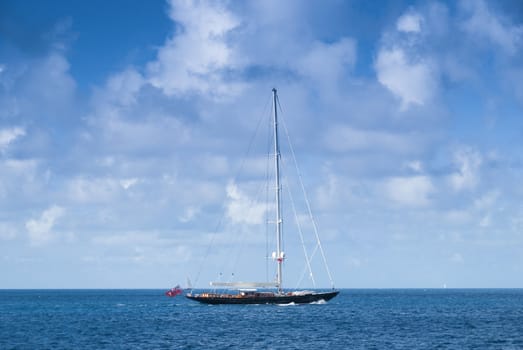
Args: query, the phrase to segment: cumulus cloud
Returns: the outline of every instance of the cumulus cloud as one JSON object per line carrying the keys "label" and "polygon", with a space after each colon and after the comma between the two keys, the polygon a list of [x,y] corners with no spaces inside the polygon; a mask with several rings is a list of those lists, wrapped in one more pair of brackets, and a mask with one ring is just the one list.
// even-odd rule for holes
{"label": "cumulus cloud", "polygon": [[43,244],[51,240],[56,236],[52,231],[56,221],[64,215],[65,209],[62,207],[54,205],[43,212],[39,219],[31,219],[26,222],[25,226],[28,232],[31,244],[34,245],[38,245]]}
{"label": "cumulus cloud", "polygon": [[422,162],[418,160],[416,160],[412,161],[406,162],[405,167],[410,170],[416,173],[421,173],[423,170],[423,166]]}
{"label": "cumulus cloud", "polygon": [[492,12],[485,1],[481,0],[475,1],[461,1],[461,5],[470,17],[462,24],[465,30],[478,39],[486,39],[491,43],[499,47],[507,53],[512,55],[522,48],[523,40],[523,25],[512,25],[506,20]]}
{"label": "cumulus cloud", "polygon": [[430,202],[430,197],[435,191],[434,185],[433,185],[431,180],[428,176],[418,175],[419,176],[403,177],[396,177],[387,180],[384,185],[385,193],[389,199],[401,204],[411,206],[427,206]]}
{"label": "cumulus cloud", "polygon": [[332,84],[343,78],[344,72],[355,64],[356,58],[356,49],[355,40],[348,38],[344,38],[331,44],[316,42],[312,47],[303,57],[299,58],[297,65],[300,73],[317,81],[324,85]]}
{"label": "cumulus cloud", "polygon": [[480,178],[479,175],[479,169],[482,163],[482,158],[480,153],[470,148],[464,147],[455,151],[453,159],[457,170],[449,176],[450,183],[453,189],[457,191],[474,189],[478,183]]}
{"label": "cumulus cloud", "polygon": [[439,90],[440,78],[442,71],[442,55],[437,52],[433,52],[429,43],[433,41],[435,45],[439,45],[445,32],[441,27],[440,21],[445,22],[445,19],[441,19],[444,6],[431,5],[423,14],[412,9],[408,10],[397,19],[395,30],[390,30],[383,33],[380,47],[374,63],[378,82],[388,90],[401,101],[400,110],[403,112],[414,106],[425,106],[435,97]]}
{"label": "cumulus cloud", "polygon": [[189,222],[200,212],[200,208],[192,206],[190,206],[184,209],[183,215],[179,216],[178,218],[180,222],[185,223]]}
{"label": "cumulus cloud", "polygon": [[10,68],[1,73],[0,86],[0,118],[17,120],[20,124],[24,122],[29,125],[31,121],[36,121],[36,129],[42,120],[48,121],[48,126],[53,126],[53,122],[70,115],[71,109],[75,99],[76,83],[69,73],[70,64],[62,51],[53,51],[45,55],[30,59],[16,59],[8,64]]}
{"label": "cumulus cloud", "polygon": [[139,181],[139,179],[135,178],[129,178],[127,179],[123,179],[119,181],[121,186],[126,190],[136,185]]}
{"label": "cumulus cloud", "polygon": [[412,105],[423,105],[427,103],[435,93],[437,86],[437,78],[434,69],[428,60],[416,60],[409,58],[405,50],[399,47],[388,49],[382,48],[378,54],[375,66],[377,73],[378,81],[401,100],[401,110],[406,110]]}
{"label": "cumulus cloud", "polygon": [[497,190],[493,190],[488,192],[482,196],[476,199],[473,204],[473,209],[477,211],[482,213],[482,217],[479,221],[478,225],[483,228],[489,227],[493,224],[492,218],[494,210],[494,206],[497,202],[500,195],[500,192]]}
{"label": "cumulus cloud", "polygon": [[239,25],[239,21],[226,8],[221,2],[209,1],[171,0],[170,18],[182,28],[159,49],[156,61],[150,63],[147,68],[149,82],[154,86],[160,89],[167,95],[178,95],[190,92],[206,94],[210,94],[217,97],[233,95],[239,91],[240,85],[226,81],[226,71],[235,67],[239,64],[239,60],[226,38],[228,33]]}
{"label": "cumulus cloud", "polygon": [[126,70],[110,77],[106,85],[106,89],[104,91],[104,96],[108,97],[110,101],[122,105],[129,105],[136,102],[136,95],[144,83],[144,79],[140,73],[133,69],[130,68]]}
{"label": "cumulus cloud", "polygon": [[445,218],[450,222],[457,224],[462,224],[466,223],[469,227],[475,224],[482,228],[489,227],[496,223],[492,220],[501,209],[497,206],[501,193],[499,190],[491,190],[474,199],[467,207],[463,208],[450,210],[444,213]]}
{"label": "cumulus cloud", "polygon": [[257,224],[262,224],[268,206],[264,204],[252,199],[246,194],[239,190],[235,183],[230,183],[227,187],[227,195],[228,201],[226,210],[228,218],[234,223]]}
{"label": "cumulus cloud", "polygon": [[24,86],[23,97],[27,98],[27,102],[32,106],[36,107],[36,113],[46,111],[55,111],[69,106],[73,99],[76,83],[69,73],[70,64],[62,52],[53,52],[33,65],[24,78]]}
{"label": "cumulus cloud", "polygon": [[410,32],[417,33],[421,31],[421,26],[423,18],[420,14],[414,12],[410,12],[403,15],[399,18],[396,24],[396,29],[401,32]]}
{"label": "cumulus cloud", "polygon": [[14,128],[0,129],[0,152],[4,152],[11,143],[21,136],[23,136],[26,134],[24,129],[19,127],[12,127]]}

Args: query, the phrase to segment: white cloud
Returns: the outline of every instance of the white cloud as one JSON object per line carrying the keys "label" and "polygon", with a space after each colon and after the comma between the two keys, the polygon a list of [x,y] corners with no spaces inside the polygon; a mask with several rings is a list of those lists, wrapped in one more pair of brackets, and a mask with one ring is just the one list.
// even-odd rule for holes
{"label": "white cloud", "polygon": [[425,206],[430,204],[430,195],[435,192],[435,189],[430,178],[426,176],[418,175],[420,176],[404,177],[396,177],[387,180],[384,185],[385,193],[388,198],[398,203],[410,206]]}
{"label": "white cloud", "polygon": [[466,31],[475,36],[481,39],[486,39],[504,50],[507,54],[515,54],[521,47],[523,43],[523,25],[512,25],[502,18],[491,12],[485,1],[479,0],[473,1],[461,1],[461,5],[465,10],[469,12],[470,16],[463,24]]}
{"label": "white cloud", "polygon": [[35,99],[29,101],[33,107],[36,107],[35,112],[41,113],[43,107],[50,110],[63,108],[71,103],[74,93],[76,87],[76,83],[69,73],[70,64],[61,52],[53,52],[43,60],[36,65],[29,71],[25,89],[29,99]]}
{"label": "white cloud", "polygon": [[184,211],[183,215],[179,216],[179,218],[178,218],[180,222],[185,223],[189,222],[200,212],[200,208],[192,206],[188,206]]}
{"label": "white cloud", "polygon": [[401,99],[401,110],[406,110],[412,105],[423,105],[427,103],[435,93],[437,88],[437,80],[434,67],[427,61],[408,59],[406,52],[401,48],[395,47],[391,49],[386,49],[382,48],[379,52],[375,65],[379,82],[388,89],[395,95]]}
{"label": "white cloud", "polygon": [[423,165],[421,161],[417,160],[413,161],[410,161],[405,164],[405,167],[410,170],[417,173],[421,173],[423,170]]}
{"label": "white cloud", "polygon": [[45,243],[56,237],[52,230],[57,220],[64,215],[65,209],[56,205],[51,207],[43,212],[39,219],[31,219],[26,222],[25,226],[29,234],[29,237],[32,245],[39,245]]}
{"label": "white cloud", "polygon": [[[66,116],[70,116],[71,108],[74,102],[76,84],[69,73],[69,63],[62,51],[52,51],[47,55],[29,59],[15,59],[10,64],[9,69],[1,73],[0,86],[0,117],[20,121],[31,121],[29,123],[38,130],[40,120],[52,122]],[[32,124],[33,120],[37,124]]]}
{"label": "white cloud", "polygon": [[319,42],[314,43],[311,49],[302,57],[298,59],[297,67],[300,73],[313,79],[324,85],[332,84],[344,78],[344,73],[348,68],[352,68],[356,60],[356,46],[354,40],[349,38],[344,38],[331,44]]}
{"label": "white cloud", "polygon": [[127,178],[129,179],[124,179],[120,180],[120,185],[126,190],[132,187],[138,183],[139,181],[139,179],[135,178]]}
{"label": "white cloud", "polygon": [[233,223],[260,224],[262,223],[267,209],[267,205],[258,202],[248,197],[248,195],[239,190],[237,186],[233,183],[230,183],[227,187],[227,196],[229,200],[227,204],[227,215]]}
{"label": "white cloud", "polygon": [[[431,46],[426,43],[431,40],[439,40],[438,35],[443,34],[439,27],[439,19],[434,19],[435,12],[438,16],[443,12],[439,6],[430,6],[427,19],[415,10],[411,9],[398,18],[395,30],[383,33],[381,46],[378,52],[374,65],[379,83],[385,87],[401,101],[400,111],[406,111],[412,106],[425,106],[436,94],[439,88],[439,77],[441,68],[440,55],[432,53],[427,49]],[[425,23],[427,28],[423,28]]]}
{"label": "white cloud", "polygon": [[125,106],[136,102],[136,95],[144,84],[144,78],[135,69],[128,69],[110,77],[103,92],[103,95],[109,98],[111,102],[115,102]]}
{"label": "white cloud", "polygon": [[224,70],[237,66],[239,61],[233,50],[229,45],[226,37],[229,32],[239,25],[239,21],[218,1],[203,1],[171,0],[170,18],[181,26],[181,30],[173,37],[166,42],[164,46],[159,49],[157,60],[148,64],[148,80],[154,86],[160,89],[167,95],[178,95],[190,92],[202,93],[217,97],[227,96],[236,94],[242,86],[227,82],[223,75]]}
{"label": "white cloud", "polygon": [[483,212],[483,215],[479,221],[479,226],[483,228],[490,227],[492,224],[492,216],[493,208],[497,201],[501,193],[497,190],[492,190],[494,191],[490,191],[481,197],[475,200],[473,204],[473,209],[480,212]]}
{"label": "white cloud", "polygon": [[457,150],[454,154],[454,164],[458,167],[457,171],[449,176],[450,183],[454,190],[458,191],[463,190],[469,190],[475,188],[479,181],[479,169],[482,162],[482,157],[478,152],[470,148],[465,147]]}
{"label": "white cloud", "polygon": [[0,151],[3,152],[6,150],[10,143],[11,143],[17,139],[18,137],[23,136],[26,134],[24,129],[19,127],[13,127],[15,128],[0,129]]}
{"label": "white cloud", "polygon": [[479,225],[480,227],[485,228],[490,226],[491,224],[491,215],[488,213],[480,220]]}
{"label": "white cloud", "polygon": [[453,209],[444,213],[444,217],[450,222],[456,224],[466,224],[470,227],[471,225],[476,224],[481,227],[489,227],[493,224],[492,217],[493,219],[493,214],[496,210],[495,206],[501,194],[501,192],[497,190],[492,190],[475,199],[468,207],[457,209]]}
{"label": "white cloud", "polygon": [[396,29],[401,32],[405,32],[409,33],[410,32],[417,33],[421,31],[421,26],[423,18],[420,14],[414,12],[410,12],[401,16],[398,20],[396,24]]}

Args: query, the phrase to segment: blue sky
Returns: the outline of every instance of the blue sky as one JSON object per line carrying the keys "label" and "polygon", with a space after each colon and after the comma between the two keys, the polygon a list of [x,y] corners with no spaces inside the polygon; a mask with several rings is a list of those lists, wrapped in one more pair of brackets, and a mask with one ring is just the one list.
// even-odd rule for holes
{"label": "blue sky", "polygon": [[[250,155],[246,162],[252,172],[243,178],[235,176],[273,87],[278,87],[285,123],[289,129],[336,286],[350,288],[381,287],[523,287],[522,127],[523,81],[523,8],[519,1],[463,1],[362,1],[87,1],[3,1],[0,5],[0,283],[0,288],[164,288],[198,276],[211,236],[215,237],[214,249],[205,262],[234,260],[226,238],[243,236],[243,256],[256,257],[252,263],[240,263],[230,269],[241,279],[248,280],[247,269],[263,274],[265,252],[255,253],[266,244],[256,227],[263,220],[256,191],[260,176],[253,169],[261,169],[259,153]],[[289,249],[286,273],[290,287],[302,270],[298,255]],[[216,276],[206,268],[196,282],[201,287]]]}

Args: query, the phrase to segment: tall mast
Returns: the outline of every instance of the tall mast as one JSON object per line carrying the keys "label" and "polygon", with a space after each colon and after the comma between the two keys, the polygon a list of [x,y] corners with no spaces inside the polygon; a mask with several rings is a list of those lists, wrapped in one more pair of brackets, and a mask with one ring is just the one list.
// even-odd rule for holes
{"label": "tall mast", "polygon": [[277,235],[276,240],[277,244],[276,249],[277,273],[277,278],[278,292],[282,292],[282,265],[284,257],[282,250],[282,227],[281,208],[280,199],[281,195],[280,174],[280,153],[278,137],[278,126],[277,103],[277,91],[274,87],[272,90],[273,94],[274,116],[274,144],[275,166],[276,190],[276,233]]}

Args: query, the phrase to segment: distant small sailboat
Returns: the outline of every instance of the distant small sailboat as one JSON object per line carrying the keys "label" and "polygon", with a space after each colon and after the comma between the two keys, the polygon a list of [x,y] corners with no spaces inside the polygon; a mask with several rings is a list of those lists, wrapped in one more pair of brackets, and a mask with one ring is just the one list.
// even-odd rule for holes
{"label": "distant small sailboat", "polygon": [[[275,199],[276,203],[276,249],[271,256],[277,265],[276,270],[276,277],[274,281],[266,282],[211,282],[211,286],[216,287],[224,287],[237,290],[237,293],[210,292],[196,293],[190,292],[186,294],[186,298],[206,304],[288,304],[293,303],[298,304],[313,303],[321,301],[328,301],[337,296],[340,292],[333,287],[330,291],[312,291],[304,290],[284,291],[283,286],[283,281],[282,266],[286,256],[282,250],[282,223],[280,198],[281,194],[280,173],[280,151],[278,133],[277,90],[273,88],[273,105],[274,109],[273,113],[274,129],[274,155],[275,159],[274,163],[276,187]],[[275,291],[266,291],[271,288],[277,289]],[[258,290],[259,287],[264,290]]]}

